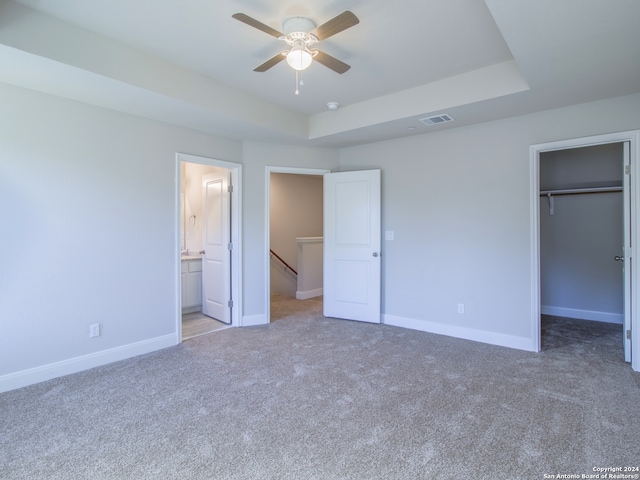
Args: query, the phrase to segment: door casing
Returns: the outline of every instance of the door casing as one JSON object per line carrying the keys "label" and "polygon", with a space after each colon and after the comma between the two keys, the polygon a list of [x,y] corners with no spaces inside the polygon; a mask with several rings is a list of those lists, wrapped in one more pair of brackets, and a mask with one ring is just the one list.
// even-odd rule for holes
{"label": "door casing", "polygon": [[[637,191],[640,185],[640,130],[635,130],[559,141],[533,145],[530,146],[530,211],[531,309],[530,323],[531,327],[531,351],[540,351],[541,347],[540,322],[541,299],[540,286],[540,244],[539,181],[540,153],[551,151],[585,147],[611,143],[629,142],[630,181],[630,230],[631,244],[635,249],[640,235],[640,196]],[[633,370],[640,371],[640,327],[638,319],[638,288],[631,288],[631,357],[631,366]],[[640,285],[639,267],[632,267],[631,274],[631,285]]]}

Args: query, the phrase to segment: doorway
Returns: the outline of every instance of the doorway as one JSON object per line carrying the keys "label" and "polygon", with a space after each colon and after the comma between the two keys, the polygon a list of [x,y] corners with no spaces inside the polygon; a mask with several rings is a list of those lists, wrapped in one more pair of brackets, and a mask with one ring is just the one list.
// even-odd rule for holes
{"label": "doorway", "polygon": [[[323,210],[322,230],[323,242],[321,265],[322,274],[323,316],[374,323],[381,323],[380,303],[381,297],[381,173],[380,169],[338,172],[314,171],[306,169],[285,169],[284,173],[322,174]],[[271,322],[271,289],[270,274],[271,230],[270,193],[272,172],[284,171],[274,167],[267,167],[265,193],[266,214],[265,285],[265,298],[266,323]]]}
{"label": "doorway", "polygon": [[[625,360],[630,361],[634,370],[639,370],[640,364],[638,357],[636,292],[631,289],[631,284],[636,281],[637,272],[632,265],[631,247],[637,237],[638,219],[635,166],[640,164],[638,153],[639,132],[618,133],[531,146],[530,150],[531,164],[531,190],[532,300],[532,327],[533,351],[541,351],[541,314],[555,311],[547,304],[556,302],[563,293],[559,287],[542,290],[541,282],[544,278],[542,268],[552,263],[548,257],[550,247],[544,250],[545,258],[541,257],[541,245],[549,235],[550,225],[557,220],[559,200],[563,201],[563,214],[573,208],[574,216],[581,210],[577,207],[579,195],[590,196],[592,204],[595,197],[599,196],[597,209],[609,208],[612,213],[611,206],[620,203],[620,217],[612,222],[610,217],[608,228],[621,228],[618,248],[609,244],[612,254],[602,253],[607,259],[601,259],[599,266],[590,259],[592,270],[608,270],[609,280],[601,281],[599,296],[601,300],[603,283],[616,290],[611,276],[618,270],[622,293],[618,287],[618,306],[615,305],[615,292],[610,292],[609,298],[603,301],[608,304],[609,315],[604,315],[595,308],[567,308],[570,304],[562,306],[556,311],[578,313],[570,316],[590,320],[611,321],[623,324],[621,339],[625,352]],[[612,153],[620,152],[615,163],[594,168],[595,178],[588,179],[570,158],[580,156],[589,157],[588,153],[599,150]],[[550,172],[563,170],[562,164],[552,162],[563,157],[569,160],[564,163],[571,171],[563,177],[568,185],[553,184]],[[587,286],[582,298],[572,298],[573,304],[594,305],[593,298],[588,298],[589,281],[581,281]],[[561,220],[557,227],[556,236],[570,227],[565,224],[578,219],[569,216]],[[594,215],[593,206],[582,208],[583,216]],[[580,247],[570,250],[569,256],[578,258]],[[624,259],[624,276],[619,265],[614,258]],[[582,251],[583,258],[589,257],[589,251]],[[566,289],[563,302],[570,296]],[[599,313],[600,318],[587,318]],[[614,235],[607,240],[616,242]],[[563,258],[560,263],[571,264]],[[553,265],[559,271],[563,266]],[[612,168],[618,171],[614,174],[610,173]],[[561,243],[556,237],[555,243]]]}
{"label": "doorway", "polygon": [[240,206],[241,190],[241,165],[219,160],[185,154],[176,154],[177,199],[176,218],[178,277],[177,287],[178,307],[176,314],[176,322],[179,341],[231,326],[239,326],[241,321],[241,274],[239,266],[241,255],[241,210]]}
{"label": "doorway", "polygon": [[[568,319],[582,320],[582,325],[577,324],[576,331],[591,326],[591,335],[597,334],[599,326],[604,334],[617,327],[621,339],[624,320],[624,293],[623,270],[624,218],[623,197],[624,143],[609,143],[591,146],[542,152],[540,158],[540,237],[541,264],[540,268],[542,331],[547,333],[550,324],[569,325]],[[613,352],[622,352],[623,343],[617,342]],[[543,335],[541,347],[546,350],[548,337]],[[601,323],[617,324],[605,326]]]}
{"label": "doorway", "polygon": [[[265,302],[266,322],[270,324],[272,313],[272,293],[276,296],[274,301],[291,303],[296,301],[298,269],[297,264],[297,246],[296,237],[304,237],[310,240],[304,245],[311,248],[312,239],[322,238],[322,200],[323,176],[331,170],[287,167],[266,167],[265,202],[266,250],[265,248],[266,295]],[[300,189],[305,190],[304,199],[294,205],[290,201]],[[309,210],[310,217],[304,217],[304,210]],[[313,304],[315,302],[309,298],[301,301],[308,301]]]}

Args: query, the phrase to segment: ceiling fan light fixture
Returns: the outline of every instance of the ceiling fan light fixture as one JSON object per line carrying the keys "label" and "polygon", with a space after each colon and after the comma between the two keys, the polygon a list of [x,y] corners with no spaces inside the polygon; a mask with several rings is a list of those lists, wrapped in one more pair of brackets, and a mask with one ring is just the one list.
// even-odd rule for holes
{"label": "ceiling fan light fixture", "polygon": [[303,42],[299,42],[301,43],[294,44],[291,50],[287,53],[286,58],[288,65],[292,68],[297,71],[303,71],[311,65],[312,61],[312,55],[305,47]]}
{"label": "ceiling fan light fixture", "polygon": [[[332,56],[311,47],[318,42],[326,39],[358,24],[359,20],[353,13],[347,10],[328,21],[318,27],[309,19],[302,17],[295,17],[285,20],[283,26],[284,33],[277,30],[242,13],[233,14],[232,18],[237,20],[285,42],[291,48],[277,54],[253,70],[257,72],[264,72],[281,62],[285,58],[289,66],[295,71],[296,83],[295,95],[299,95],[299,88],[302,84],[300,78],[301,72],[309,67],[315,58],[317,62],[340,74],[344,73],[349,70],[350,66]],[[337,104],[331,103],[330,109],[337,109]]]}

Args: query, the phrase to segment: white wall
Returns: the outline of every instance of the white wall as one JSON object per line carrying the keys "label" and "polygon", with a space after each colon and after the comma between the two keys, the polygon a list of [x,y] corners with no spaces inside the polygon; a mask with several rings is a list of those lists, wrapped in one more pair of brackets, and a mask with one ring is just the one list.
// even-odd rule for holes
{"label": "white wall", "polygon": [[270,260],[270,294],[277,294],[295,298],[297,286],[297,275],[289,270],[288,268],[284,267],[282,263],[272,256]]}
{"label": "white wall", "polygon": [[302,300],[317,297],[323,295],[323,258],[324,254],[323,249],[323,237],[305,237],[297,239],[298,247],[298,273],[295,297]]}
{"label": "white wall", "polygon": [[[531,333],[530,197],[529,145],[598,134],[640,128],[640,95],[628,96],[402,139],[343,149],[340,153],[341,169],[382,168],[382,229],[395,231],[395,240],[383,242],[383,308],[385,322],[532,350]],[[465,314],[457,314],[458,303],[465,303]]]}

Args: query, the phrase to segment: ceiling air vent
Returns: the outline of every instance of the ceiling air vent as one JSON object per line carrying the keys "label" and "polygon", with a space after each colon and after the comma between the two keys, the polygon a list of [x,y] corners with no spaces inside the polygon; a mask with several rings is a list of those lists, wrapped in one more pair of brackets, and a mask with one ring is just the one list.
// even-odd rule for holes
{"label": "ceiling air vent", "polygon": [[454,121],[454,120],[450,115],[446,114],[439,114],[441,115],[437,115],[420,119],[421,122],[427,125],[433,125],[450,122]]}

